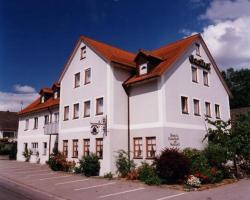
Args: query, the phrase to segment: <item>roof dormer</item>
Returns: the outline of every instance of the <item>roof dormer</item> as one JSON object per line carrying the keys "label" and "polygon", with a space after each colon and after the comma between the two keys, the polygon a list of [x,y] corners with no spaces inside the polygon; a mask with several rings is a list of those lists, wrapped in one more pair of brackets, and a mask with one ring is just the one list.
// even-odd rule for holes
{"label": "roof dormer", "polygon": [[49,99],[52,95],[53,93],[52,89],[48,88],[42,88],[39,93],[40,95],[40,102],[43,103]]}
{"label": "roof dormer", "polygon": [[148,63],[146,62],[147,63],[140,64],[139,67],[139,75],[144,75],[148,73]]}
{"label": "roof dormer", "polygon": [[53,92],[53,96],[55,100],[56,99],[60,97],[60,84],[58,83],[54,83],[52,87]]}

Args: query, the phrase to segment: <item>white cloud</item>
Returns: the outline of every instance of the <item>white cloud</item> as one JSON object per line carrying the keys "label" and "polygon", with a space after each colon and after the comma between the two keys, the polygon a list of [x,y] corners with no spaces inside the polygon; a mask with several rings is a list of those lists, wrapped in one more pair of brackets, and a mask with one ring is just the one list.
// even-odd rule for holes
{"label": "white cloud", "polygon": [[205,14],[200,17],[208,20],[213,23],[203,28],[202,35],[204,39],[216,61],[220,69],[225,69],[230,67],[239,68],[250,68],[250,5],[250,1],[246,0],[230,1],[218,1],[214,0],[210,5]]}
{"label": "white cloud", "polygon": [[27,85],[23,85],[17,84],[15,85],[14,86],[14,90],[19,93],[35,93],[35,89],[32,87]]}
{"label": "white cloud", "polygon": [[217,22],[227,20],[233,20],[239,18],[239,17],[250,16],[250,1],[248,0],[238,0],[234,1],[230,0],[221,0],[219,1],[217,0],[212,1],[212,2],[204,15],[201,15],[201,19],[208,19],[214,22]]}
{"label": "white cloud", "polygon": [[0,90],[0,110],[3,111],[8,111],[6,110],[13,111],[20,111],[22,107],[23,108],[25,107],[33,101],[39,96],[38,94],[33,87],[29,86],[14,85],[13,87],[15,91],[16,92],[1,92]]}

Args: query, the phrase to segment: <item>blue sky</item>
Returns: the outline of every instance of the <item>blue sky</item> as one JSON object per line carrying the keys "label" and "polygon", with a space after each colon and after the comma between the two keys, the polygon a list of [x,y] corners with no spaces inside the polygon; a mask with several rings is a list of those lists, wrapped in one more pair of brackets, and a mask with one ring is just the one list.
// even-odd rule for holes
{"label": "blue sky", "polygon": [[[194,32],[201,32],[210,45],[216,49],[212,51],[223,69],[229,66],[221,53],[221,49],[224,44],[219,45],[220,39],[224,37],[228,21],[237,24],[239,18],[249,17],[247,8],[245,15],[242,11],[250,5],[249,0],[239,0],[236,6],[233,1],[221,1],[225,4],[216,3],[216,1],[200,0],[177,0],[173,1],[161,0],[156,0],[152,1],[148,0],[99,0],[31,0],[0,0],[0,75],[0,103],[4,104],[8,96],[15,95],[16,101],[20,101],[20,94],[30,95],[26,103],[34,97],[34,93],[44,86],[49,86],[56,81],[75,43],[80,35],[84,35],[130,51],[135,52],[140,48],[149,49],[153,49],[168,43],[182,38]],[[242,67],[247,66],[249,60],[247,59],[234,63]],[[230,11],[238,6],[237,16],[232,15]],[[223,13],[219,15],[215,13],[216,9]],[[226,36],[231,40],[232,34],[228,33]],[[221,38],[217,38],[216,30],[221,31],[218,33]],[[9,106],[0,106],[3,110]],[[218,42],[214,45],[216,38]]]}

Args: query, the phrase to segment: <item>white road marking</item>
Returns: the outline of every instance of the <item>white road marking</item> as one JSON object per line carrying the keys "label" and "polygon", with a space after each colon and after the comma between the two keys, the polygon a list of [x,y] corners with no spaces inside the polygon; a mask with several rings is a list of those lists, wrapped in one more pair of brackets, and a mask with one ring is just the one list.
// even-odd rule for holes
{"label": "white road marking", "polygon": [[57,183],[54,185],[62,185],[72,183],[86,181],[90,179],[80,179],[78,180],[70,181]]}
{"label": "white road marking", "polygon": [[48,175],[57,174],[54,172],[49,172],[51,173],[46,173],[36,174],[28,175],[22,178],[28,178],[33,176],[37,176]]}
{"label": "white road marking", "polygon": [[105,197],[115,196],[123,194],[137,191],[146,189],[144,188],[138,188],[136,189],[130,190],[114,193],[109,194],[101,196],[97,197],[99,198],[107,198]]}
{"label": "white road marking", "polygon": [[40,181],[45,180],[53,179],[60,178],[64,178],[72,176],[70,175],[65,175],[67,176],[63,176],[51,177],[39,179]]}
{"label": "white road marking", "polygon": [[117,182],[110,182],[112,183],[102,184],[93,186],[87,187],[82,188],[74,189],[75,191],[84,190],[85,190],[98,187],[106,186],[115,184]]}
{"label": "white road marking", "polygon": [[155,200],[163,200],[172,198],[183,195],[186,193],[181,193],[179,194],[174,195],[163,197]]}

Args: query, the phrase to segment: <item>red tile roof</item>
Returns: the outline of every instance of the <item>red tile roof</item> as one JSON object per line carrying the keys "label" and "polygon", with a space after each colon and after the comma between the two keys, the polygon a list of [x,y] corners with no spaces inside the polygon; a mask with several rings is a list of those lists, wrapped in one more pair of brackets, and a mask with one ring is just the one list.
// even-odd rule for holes
{"label": "red tile roof", "polygon": [[50,88],[44,87],[46,88],[42,88],[39,93],[39,94],[43,93],[47,93],[52,94],[53,92],[54,91]]}
{"label": "red tile roof", "polygon": [[52,97],[51,97],[43,103],[40,102],[40,97],[38,98],[33,102],[17,114],[20,115],[22,115],[29,114],[34,112],[46,110],[52,108],[59,106],[59,100],[60,102],[59,98],[55,99]]}

